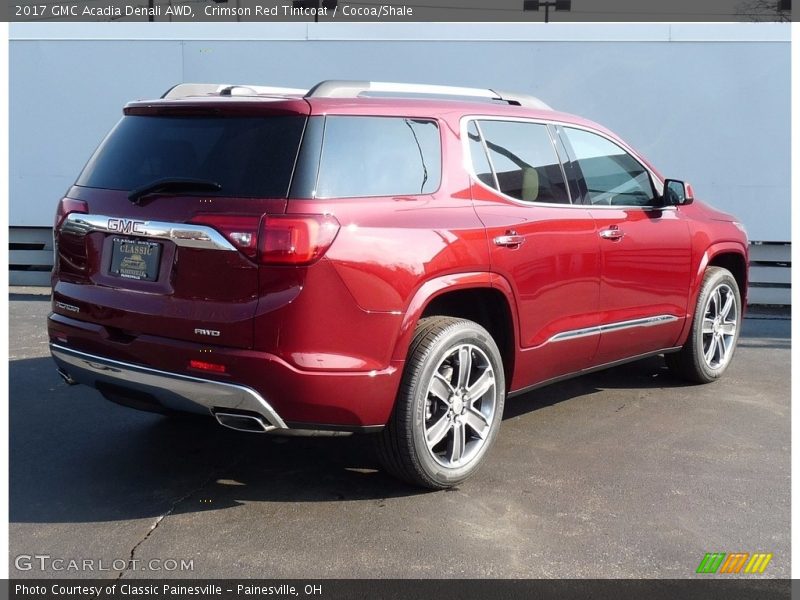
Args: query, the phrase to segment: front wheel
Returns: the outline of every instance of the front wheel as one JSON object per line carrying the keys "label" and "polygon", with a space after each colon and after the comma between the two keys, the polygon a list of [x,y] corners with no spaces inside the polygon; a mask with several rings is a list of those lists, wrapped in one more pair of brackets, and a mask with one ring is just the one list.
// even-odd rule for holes
{"label": "front wheel", "polygon": [[491,335],[481,326],[471,321],[447,317],[429,317],[419,321],[409,352],[397,401],[390,421],[378,438],[378,455],[386,470],[409,483],[433,489],[442,489],[459,484],[475,473],[496,437],[502,417],[505,397],[505,383],[501,355]]}
{"label": "front wheel", "polygon": [[742,306],[740,293],[736,280],[728,270],[720,267],[708,267],[698,297],[690,333],[686,343],[679,352],[666,355],[667,365],[675,374],[687,380],[699,383],[708,383],[720,378],[729,365],[737,343],[741,327]]}

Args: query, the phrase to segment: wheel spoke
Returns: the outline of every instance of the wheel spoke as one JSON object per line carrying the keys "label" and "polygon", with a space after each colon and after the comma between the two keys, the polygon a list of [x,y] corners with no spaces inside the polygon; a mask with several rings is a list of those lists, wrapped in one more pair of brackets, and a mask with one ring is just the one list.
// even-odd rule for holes
{"label": "wheel spoke", "polygon": [[457,388],[466,388],[470,377],[472,359],[471,358],[471,349],[467,346],[463,346],[459,349],[458,358],[459,366],[457,384]]}
{"label": "wheel spoke", "polygon": [[707,317],[703,319],[702,332],[704,334],[709,334],[713,333],[714,321],[713,319]]}
{"label": "wheel spoke", "polygon": [[716,354],[717,360],[717,364],[721,363],[723,359],[725,352],[725,347],[722,335],[718,333],[716,336],[716,346],[717,350]]}
{"label": "wheel spoke", "polygon": [[714,318],[720,314],[721,304],[722,303],[721,298],[721,294],[719,289],[715,289],[712,299],[714,313],[713,314]]}
{"label": "wheel spoke", "polygon": [[481,439],[485,439],[490,427],[490,425],[486,417],[480,412],[469,407],[463,417],[465,424],[471,428]]}
{"label": "wheel spoke", "polygon": [[720,332],[725,335],[731,336],[735,335],[736,329],[736,322],[723,322],[720,327]]}
{"label": "wheel spoke", "polygon": [[441,374],[436,373],[429,387],[429,392],[436,396],[439,399],[446,404],[449,404],[453,389],[451,385],[445,380]]}
{"label": "wheel spoke", "polygon": [[452,423],[447,417],[447,413],[444,413],[439,420],[426,430],[426,440],[429,448],[433,448],[435,446],[447,435]]}
{"label": "wheel spoke", "polygon": [[732,341],[732,337],[728,337],[726,340],[726,336],[721,332],[719,335],[719,340],[718,344],[720,348],[720,362],[724,361],[727,355]]}
{"label": "wheel spoke", "polygon": [[454,432],[448,449],[451,462],[455,463],[459,461],[464,454],[465,444],[465,435],[464,422],[459,423],[454,423],[452,431]]}
{"label": "wheel spoke", "polygon": [[469,387],[467,389],[467,393],[465,398],[470,405],[484,396],[494,385],[494,375],[490,368],[486,368],[479,378]]}
{"label": "wheel spoke", "polygon": [[711,336],[708,349],[705,352],[705,359],[708,364],[710,364],[714,357],[716,353],[717,347],[717,337],[715,334]]}
{"label": "wheel spoke", "polygon": [[728,291],[725,302],[720,312],[722,320],[727,320],[728,317],[734,305],[734,297],[732,293]]}

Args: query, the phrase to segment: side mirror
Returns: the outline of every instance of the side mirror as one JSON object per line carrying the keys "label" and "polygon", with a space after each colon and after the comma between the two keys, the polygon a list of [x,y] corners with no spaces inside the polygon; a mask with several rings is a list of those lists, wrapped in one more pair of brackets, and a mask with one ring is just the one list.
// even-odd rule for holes
{"label": "side mirror", "polygon": [[664,189],[663,204],[666,206],[674,206],[691,204],[694,199],[693,191],[691,185],[680,180],[667,179],[664,183]]}

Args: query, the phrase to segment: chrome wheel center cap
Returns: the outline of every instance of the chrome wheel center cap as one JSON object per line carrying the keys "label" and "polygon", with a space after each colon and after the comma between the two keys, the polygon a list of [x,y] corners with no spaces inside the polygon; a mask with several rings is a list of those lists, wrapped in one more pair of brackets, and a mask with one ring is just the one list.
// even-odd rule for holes
{"label": "chrome wheel center cap", "polygon": [[459,394],[453,397],[452,410],[454,414],[462,414],[464,407],[464,401],[462,396]]}

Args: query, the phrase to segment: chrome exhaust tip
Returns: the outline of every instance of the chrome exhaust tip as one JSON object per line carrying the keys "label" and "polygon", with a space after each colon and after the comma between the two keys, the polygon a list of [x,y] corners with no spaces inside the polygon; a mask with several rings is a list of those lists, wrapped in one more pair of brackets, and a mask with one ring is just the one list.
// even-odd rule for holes
{"label": "chrome exhaust tip", "polygon": [[274,430],[275,426],[269,424],[266,420],[259,416],[249,414],[219,411],[215,411],[214,415],[217,421],[224,426],[239,431],[259,433],[265,433]]}
{"label": "chrome exhaust tip", "polygon": [[59,375],[67,385],[78,385],[78,382],[73,379],[68,373],[59,368],[57,371]]}

